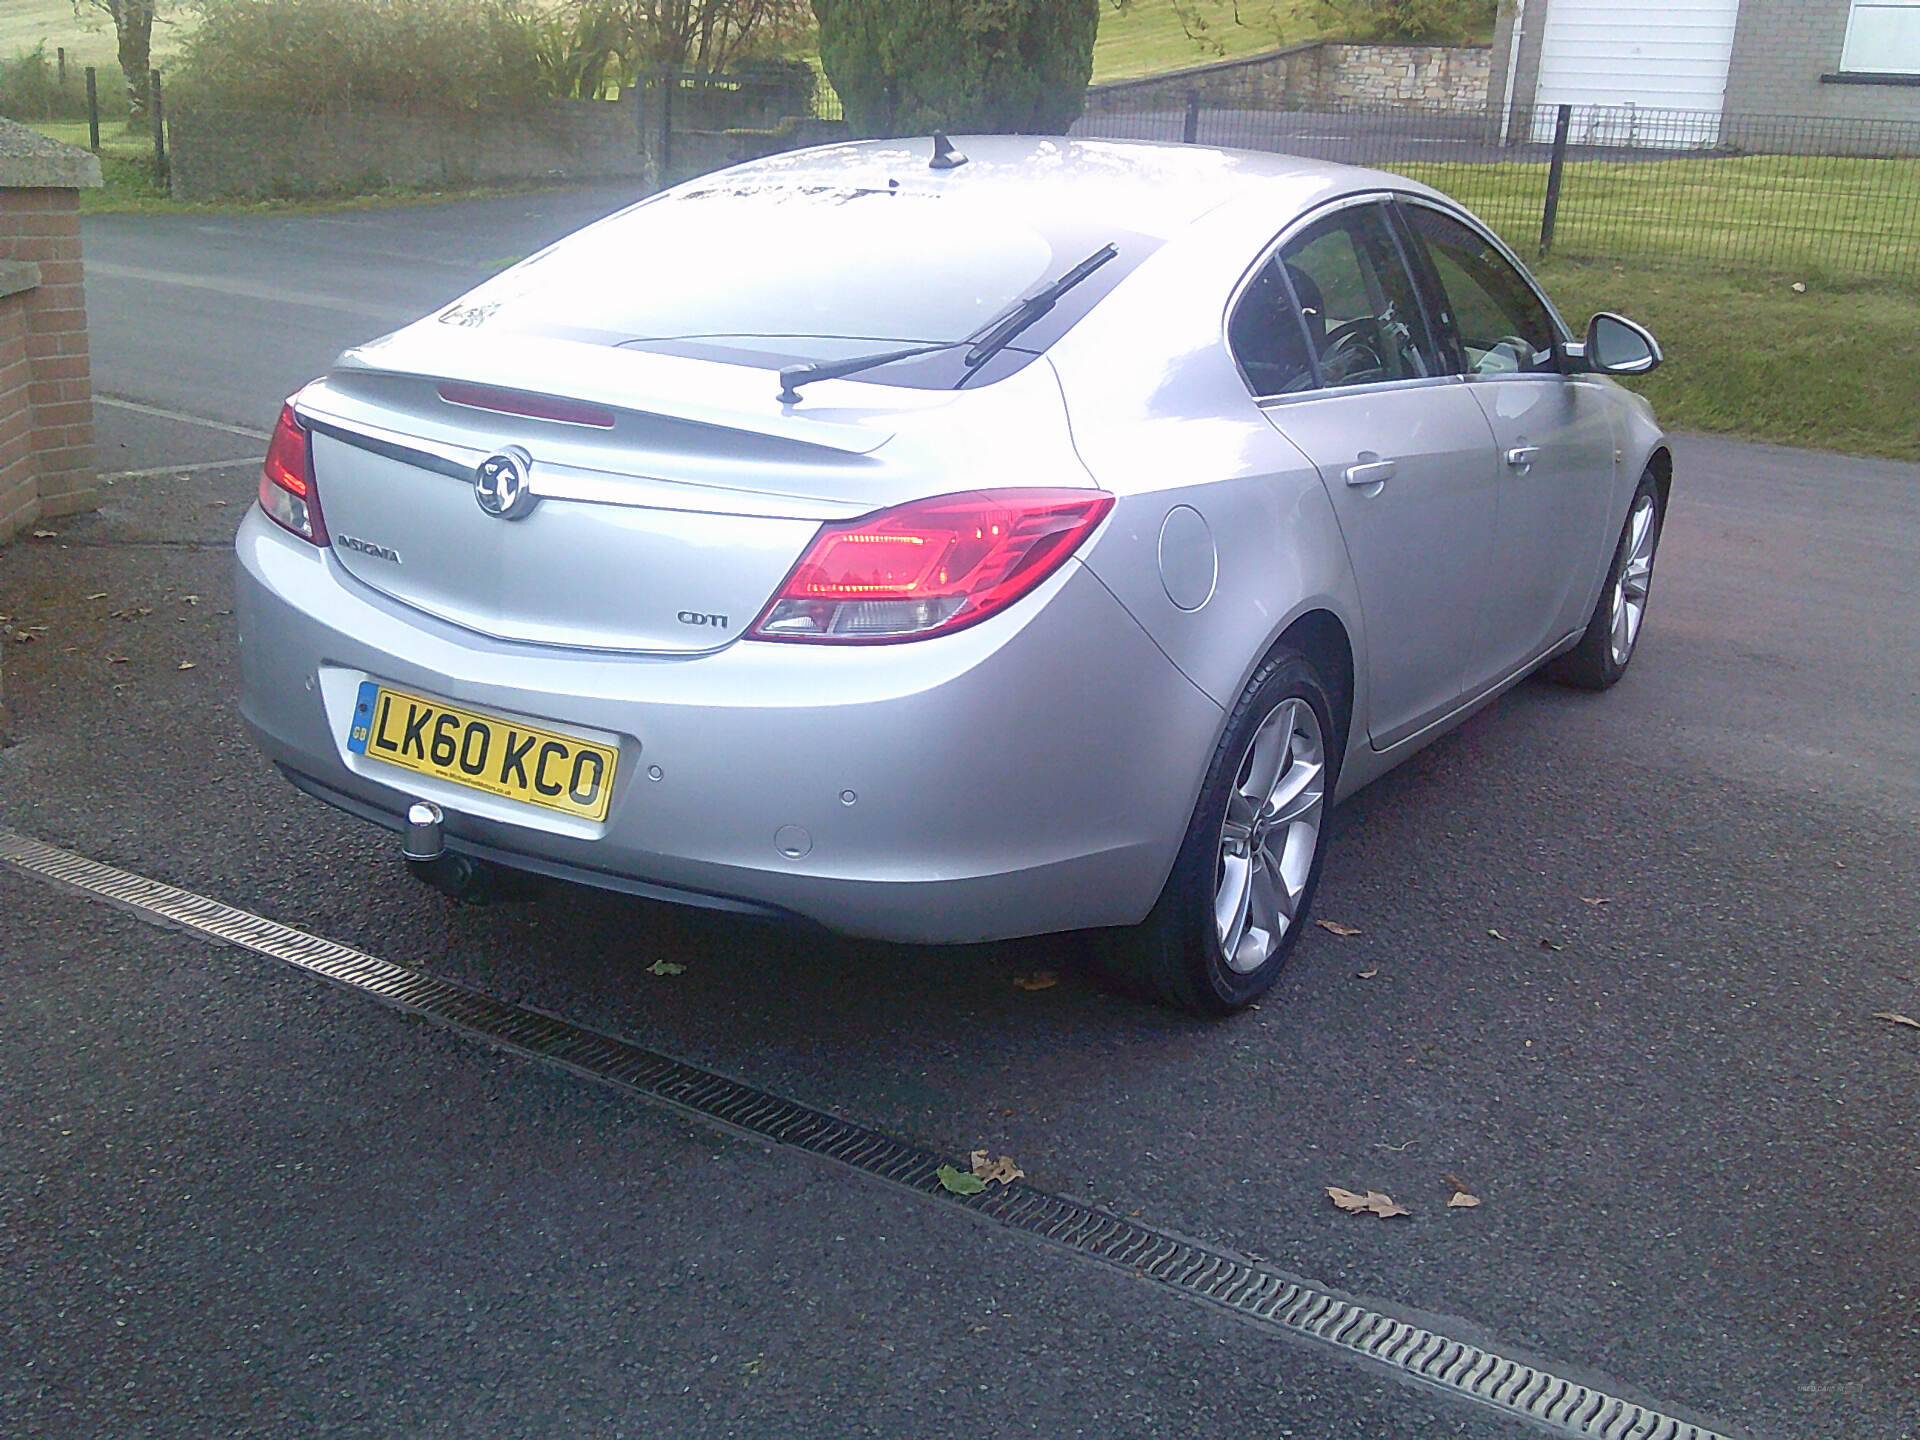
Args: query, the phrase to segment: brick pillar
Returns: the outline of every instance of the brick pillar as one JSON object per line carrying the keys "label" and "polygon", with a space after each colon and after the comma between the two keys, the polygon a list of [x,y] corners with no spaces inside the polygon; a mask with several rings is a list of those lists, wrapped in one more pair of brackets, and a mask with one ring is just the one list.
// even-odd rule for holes
{"label": "brick pillar", "polygon": [[[98,498],[94,469],[92,409],[79,222],[78,190],[101,185],[100,164],[93,154],[48,139],[10,121],[0,120],[0,543],[42,518],[94,507]],[[0,743],[4,743],[7,724],[4,685],[0,680]]]}
{"label": "brick pillar", "polygon": [[12,297],[24,302],[25,342],[0,348],[0,374],[23,350],[29,373],[30,448],[37,477],[38,511],[41,518],[92,508],[98,497],[94,471],[92,408],[77,189],[49,187],[0,188],[0,259],[34,266],[39,284]]}

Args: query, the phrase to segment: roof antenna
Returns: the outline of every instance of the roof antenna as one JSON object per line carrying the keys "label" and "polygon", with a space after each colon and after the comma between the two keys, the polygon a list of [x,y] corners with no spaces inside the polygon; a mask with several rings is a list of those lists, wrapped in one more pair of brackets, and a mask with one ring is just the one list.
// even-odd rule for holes
{"label": "roof antenna", "polygon": [[929,169],[940,170],[950,170],[966,163],[968,157],[954,148],[950,140],[943,132],[935,131],[933,137],[934,152],[929,164]]}

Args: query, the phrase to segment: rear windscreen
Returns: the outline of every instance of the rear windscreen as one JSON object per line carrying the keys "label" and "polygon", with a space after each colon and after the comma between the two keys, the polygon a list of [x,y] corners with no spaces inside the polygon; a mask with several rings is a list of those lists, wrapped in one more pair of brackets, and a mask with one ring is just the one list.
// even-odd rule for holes
{"label": "rear windscreen", "polygon": [[[441,322],[769,367],[844,359],[889,348],[964,339],[1110,242],[1118,255],[1060,298],[1053,310],[1024,331],[977,378],[988,381],[1017,369],[1058,338],[1160,243],[1158,238],[1120,231],[1071,216],[1009,209],[1004,194],[790,185],[721,185],[662,196],[587,229],[489,281],[441,314]],[[969,375],[958,350],[892,364],[863,374],[865,380],[925,388],[947,388]]]}

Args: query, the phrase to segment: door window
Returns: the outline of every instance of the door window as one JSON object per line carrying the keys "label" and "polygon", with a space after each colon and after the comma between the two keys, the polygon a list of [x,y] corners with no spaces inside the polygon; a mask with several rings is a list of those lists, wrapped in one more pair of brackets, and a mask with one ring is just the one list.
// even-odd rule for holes
{"label": "door window", "polygon": [[1424,205],[1406,205],[1402,211],[1425,250],[1438,290],[1435,316],[1443,343],[1455,353],[1449,363],[1465,374],[1481,376],[1557,371],[1556,330],[1547,308],[1525,278],[1490,243],[1466,225]]}
{"label": "door window", "polygon": [[1242,297],[1229,324],[1229,341],[1250,385],[1259,396],[1277,395],[1318,386],[1335,387],[1421,378],[1441,373],[1410,279],[1378,205],[1345,208],[1306,228],[1264,265]]}

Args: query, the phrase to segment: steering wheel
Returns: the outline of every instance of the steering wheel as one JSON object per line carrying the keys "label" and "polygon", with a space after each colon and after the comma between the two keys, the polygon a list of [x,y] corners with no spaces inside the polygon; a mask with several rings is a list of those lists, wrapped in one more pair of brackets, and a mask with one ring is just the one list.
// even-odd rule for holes
{"label": "steering wheel", "polygon": [[1376,346],[1377,320],[1369,315],[1337,325],[1329,333],[1319,358],[1322,371],[1337,382],[1351,383],[1369,373],[1384,374],[1386,368]]}

